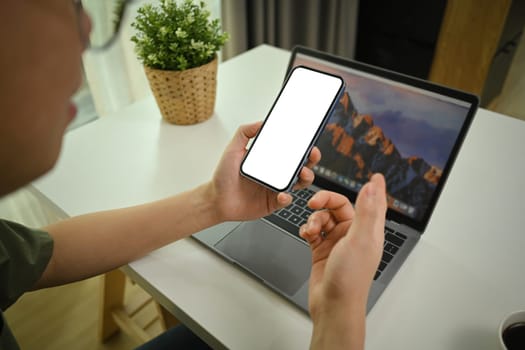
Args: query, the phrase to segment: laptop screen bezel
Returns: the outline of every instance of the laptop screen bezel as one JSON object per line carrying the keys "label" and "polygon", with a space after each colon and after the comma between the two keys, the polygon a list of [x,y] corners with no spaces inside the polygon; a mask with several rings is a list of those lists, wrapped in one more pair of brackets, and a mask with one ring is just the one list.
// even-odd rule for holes
{"label": "laptop screen bezel", "polygon": [[[401,224],[406,225],[423,234],[452,168],[479,105],[479,99],[476,95],[418,78],[349,59],[337,56],[302,46],[294,46],[288,65],[286,75],[294,66],[295,59],[298,54],[346,67],[397,82],[462,101],[470,105],[469,109],[452,150],[449,158],[444,168],[439,182],[428,204],[426,212],[421,215],[420,219],[415,219],[389,208],[387,211],[387,220],[391,220]],[[320,176],[316,176],[314,182],[316,186],[343,194],[348,197],[350,201],[354,202],[357,196],[356,192],[335,183]]]}

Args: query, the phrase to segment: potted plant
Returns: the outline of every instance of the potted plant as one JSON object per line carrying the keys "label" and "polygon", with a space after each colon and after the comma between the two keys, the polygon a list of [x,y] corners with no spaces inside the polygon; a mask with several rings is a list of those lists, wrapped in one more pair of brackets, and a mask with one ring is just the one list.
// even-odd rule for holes
{"label": "potted plant", "polygon": [[210,13],[203,2],[197,3],[191,0],[178,1],[174,0],[160,0],[156,5],[146,4],[139,8],[135,20],[132,25],[136,32],[131,39],[135,44],[136,54],[144,66],[149,83],[164,119],[174,124],[192,124],[204,121],[210,118],[213,114],[215,102],[217,63],[217,52],[224,44],[229,36],[222,31],[218,19],[210,20]]}

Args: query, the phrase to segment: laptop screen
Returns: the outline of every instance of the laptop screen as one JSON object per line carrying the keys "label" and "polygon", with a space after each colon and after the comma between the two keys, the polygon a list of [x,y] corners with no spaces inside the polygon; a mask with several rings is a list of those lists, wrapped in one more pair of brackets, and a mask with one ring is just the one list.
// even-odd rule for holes
{"label": "laptop screen", "polygon": [[345,193],[353,200],[360,189],[374,173],[382,173],[385,177],[390,218],[420,230],[424,229],[477,107],[477,100],[475,96],[439,86],[428,82],[304,48],[299,47],[294,49],[289,69],[297,65],[304,65],[341,76],[346,82],[346,90],[317,143],[323,156],[320,162],[314,169],[317,183],[336,191]]}

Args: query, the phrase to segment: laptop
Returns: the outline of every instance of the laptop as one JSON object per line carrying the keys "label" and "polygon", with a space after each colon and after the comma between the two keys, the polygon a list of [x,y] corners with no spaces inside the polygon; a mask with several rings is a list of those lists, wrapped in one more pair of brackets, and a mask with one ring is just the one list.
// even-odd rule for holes
{"label": "laptop", "polygon": [[367,311],[371,309],[423,234],[477,109],[479,99],[474,95],[401,74],[304,47],[298,46],[293,49],[287,72],[297,65],[303,65],[343,77],[346,82],[346,90],[316,144],[321,150],[322,159],[314,169],[315,179],[311,188],[292,192],[295,201],[289,206],[261,219],[245,222],[228,222],[210,228],[193,235],[195,239],[247,272],[303,310],[308,312],[308,282],[311,265],[310,247],[299,236],[299,227],[305,223],[311,211],[305,204],[317,190],[325,189],[344,194],[354,203],[359,191],[373,173],[381,173],[386,177],[388,205],[386,221],[384,252],[373,281],[368,300]]}

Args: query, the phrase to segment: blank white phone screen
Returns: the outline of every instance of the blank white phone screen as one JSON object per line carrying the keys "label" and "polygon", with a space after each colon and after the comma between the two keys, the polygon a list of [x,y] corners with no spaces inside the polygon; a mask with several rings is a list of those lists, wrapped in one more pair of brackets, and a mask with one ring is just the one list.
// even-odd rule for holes
{"label": "blank white phone screen", "polygon": [[343,84],[343,80],[338,77],[319,72],[302,67],[297,67],[293,71],[273,107],[242,165],[242,171],[249,176],[278,190],[285,190],[291,184],[298,169],[302,164],[304,157],[336,98]]}

